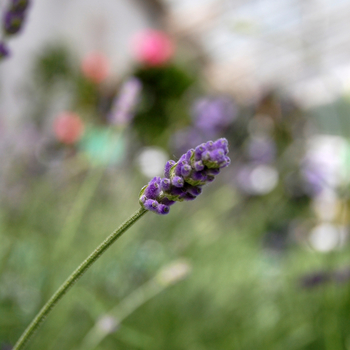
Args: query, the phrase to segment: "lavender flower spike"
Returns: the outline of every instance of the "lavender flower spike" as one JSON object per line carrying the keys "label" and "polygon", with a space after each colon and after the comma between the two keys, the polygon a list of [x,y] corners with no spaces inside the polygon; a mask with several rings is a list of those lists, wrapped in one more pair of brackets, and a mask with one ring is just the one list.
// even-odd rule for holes
{"label": "lavender flower spike", "polygon": [[228,151],[228,142],[224,137],[214,142],[210,141],[195,148],[190,150],[180,157],[179,162],[169,161],[165,164],[164,178],[156,177],[151,180],[148,185],[144,186],[140,193],[139,201],[141,206],[145,209],[156,213],[162,215],[168,214],[170,209],[169,207],[177,201],[194,200],[202,191],[202,186],[213,181],[216,175],[219,174],[221,168],[227,167],[230,163],[230,159],[227,155]]}
{"label": "lavender flower spike", "polygon": [[123,83],[119,94],[115,100],[114,100],[111,112],[109,116],[109,119],[112,124],[119,126],[125,126],[130,123],[134,115],[136,105],[139,102],[142,85],[140,81],[137,78],[133,77]]}

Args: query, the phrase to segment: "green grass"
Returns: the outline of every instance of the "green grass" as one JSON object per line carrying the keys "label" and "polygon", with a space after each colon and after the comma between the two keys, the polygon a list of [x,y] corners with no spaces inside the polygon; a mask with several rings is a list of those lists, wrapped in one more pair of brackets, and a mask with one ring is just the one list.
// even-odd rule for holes
{"label": "green grass", "polygon": [[[350,285],[331,283],[308,290],[300,288],[299,279],[302,274],[316,270],[341,268],[348,265],[349,248],[330,254],[314,253],[299,245],[291,243],[286,251],[278,253],[263,248],[263,237],[277,201],[263,202],[249,202],[242,208],[238,208],[239,199],[234,190],[218,181],[214,183],[194,202],[175,204],[168,216],[147,215],[112,247],[73,288],[58,305],[39,330],[27,349],[47,350],[78,349],[84,337],[99,317],[106,314],[132,292],[155,275],[159,268],[179,257],[186,257],[193,266],[192,272],[186,280],[168,288],[141,306],[125,320],[117,331],[104,339],[97,349],[202,350],[222,349],[253,350],[331,350],[350,349]],[[32,180],[18,209],[2,205],[0,226],[0,343],[14,343],[39,309],[67,276],[105,237],[138,208],[138,192],[146,180],[125,169],[106,172],[90,192],[84,205],[81,217],[69,234],[68,243],[58,254],[56,248],[61,245],[62,234],[67,218],[73,215],[86,174],[64,181],[47,176]],[[288,216],[288,207],[280,214]]]}

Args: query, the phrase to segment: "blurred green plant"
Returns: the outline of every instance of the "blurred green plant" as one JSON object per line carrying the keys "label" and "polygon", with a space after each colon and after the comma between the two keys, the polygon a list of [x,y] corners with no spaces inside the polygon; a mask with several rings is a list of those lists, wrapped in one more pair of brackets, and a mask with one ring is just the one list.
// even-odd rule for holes
{"label": "blurred green plant", "polygon": [[167,65],[159,67],[150,67],[137,69],[134,74],[141,81],[143,88],[142,98],[140,107],[134,118],[133,125],[140,139],[147,145],[159,145],[167,148],[171,134],[171,130],[189,122],[188,109],[188,105],[185,97],[188,90],[195,82],[195,77],[192,76],[182,68],[175,65]]}

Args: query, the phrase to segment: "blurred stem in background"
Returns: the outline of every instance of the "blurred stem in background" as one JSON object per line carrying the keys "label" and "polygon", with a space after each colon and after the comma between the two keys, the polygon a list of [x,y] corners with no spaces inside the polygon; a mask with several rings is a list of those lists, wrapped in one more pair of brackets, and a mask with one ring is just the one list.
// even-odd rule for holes
{"label": "blurred stem in background", "polygon": [[148,211],[143,208],[141,208],[134,214],[100,244],[82,263],[68,278],[54,294],[39,312],[24,332],[12,350],[22,350],[40,325],[57,303],[72,286],[86,271],[116,240],[140,218]]}
{"label": "blurred stem in background", "polygon": [[79,225],[86,210],[89,205],[97,187],[104,173],[105,168],[101,166],[97,168],[95,167],[91,169],[85,178],[82,184],[76,197],[73,205],[65,221],[54,252],[54,263],[58,257],[59,258],[62,253],[71,245],[73,241]]}
{"label": "blurred stem in background", "polygon": [[105,315],[99,319],[87,334],[83,340],[80,350],[94,350],[108,335],[113,333],[118,330],[123,320],[124,320],[137,309],[145,303],[170,286],[187,277],[191,270],[191,266],[186,261],[178,260],[160,269],[155,277],[145,283],[131,293],[114,308]]}
{"label": "blurred stem in background", "polygon": [[8,261],[10,258],[14,245],[15,247],[15,242],[13,239],[5,249],[5,251],[2,256],[0,262],[0,279],[6,269]]}
{"label": "blurred stem in background", "polygon": [[[84,180],[76,197],[73,206],[66,219],[54,251],[54,257],[53,261],[55,265],[56,260],[60,258],[61,254],[68,250],[74,239],[85,212],[91,202],[91,200],[102,178],[105,171],[105,166],[102,164],[96,164],[92,166]],[[112,127],[108,131],[107,136],[112,135],[113,132],[117,132],[117,137],[115,142],[119,141],[125,131],[127,124],[117,129]],[[111,156],[115,148],[111,146],[107,152],[107,157]]]}

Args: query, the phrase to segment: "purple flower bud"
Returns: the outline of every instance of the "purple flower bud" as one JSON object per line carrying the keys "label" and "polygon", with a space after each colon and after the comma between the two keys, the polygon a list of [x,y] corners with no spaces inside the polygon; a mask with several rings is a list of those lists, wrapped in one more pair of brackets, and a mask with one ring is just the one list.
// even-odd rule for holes
{"label": "purple flower bud", "polygon": [[210,157],[212,162],[222,163],[225,159],[225,155],[223,150],[221,149],[216,149],[210,153]]}
{"label": "purple flower bud", "polygon": [[165,215],[169,213],[170,209],[169,206],[163,204],[159,204],[157,208],[156,212],[161,215]]}
{"label": "purple flower bud", "polygon": [[182,163],[184,160],[186,163],[186,154],[183,154],[180,158],[177,163]]}
{"label": "purple flower bud", "polygon": [[164,175],[166,178],[170,178],[170,171],[172,167],[172,166],[176,164],[175,161],[171,160],[169,160],[166,164],[165,166]]}
{"label": "purple flower bud", "polygon": [[203,152],[201,156],[201,158],[203,162],[211,160],[210,159],[210,152],[207,150]]}
{"label": "purple flower bud", "polygon": [[159,195],[161,190],[160,185],[160,177],[154,177],[151,181],[147,187],[144,192],[144,195],[148,198],[152,199],[156,199]]}
{"label": "purple flower bud", "polygon": [[205,166],[209,168],[220,168],[228,166],[230,163],[230,158],[224,155],[224,150],[222,149],[217,149],[210,152],[209,151],[205,151],[202,155],[202,160]]}
{"label": "purple flower bud", "polygon": [[230,165],[231,161],[229,157],[225,157],[225,160],[220,164],[220,168],[222,168],[226,167]]}
{"label": "purple flower bud", "polygon": [[190,162],[193,152],[194,154],[194,149],[189,149],[191,150],[187,151],[186,156],[185,158],[187,162]]}
{"label": "purple flower bud", "polygon": [[202,159],[202,153],[207,150],[206,149],[205,144],[202,144],[198,146],[195,149],[194,156],[195,154],[195,160],[198,161]]}
{"label": "purple flower bud", "polygon": [[175,175],[177,176],[181,176],[182,167],[187,164],[186,161],[182,160],[182,161],[179,160],[174,170]]}
{"label": "purple flower bud", "polygon": [[144,202],[148,199],[147,198],[145,195],[141,195],[140,200],[142,203],[146,203]]}
{"label": "purple flower bud", "polygon": [[224,152],[224,153],[226,156],[229,150],[228,149],[228,141],[226,139],[222,138],[214,142],[214,145],[215,149],[219,149],[221,148]]}
{"label": "purple flower bud", "polygon": [[188,193],[194,196],[198,196],[202,192],[202,188],[198,186],[193,186],[189,185],[187,188],[187,193]]}
{"label": "purple flower bud", "polygon": [[213,141],[209,141],[205,143],[207,150],[211,151],[215,149],[215,147]]}
{"label": "purple flower bud", "polygon": [[187,192],[183,194],[179,197],[182,199],[186,201],[190,201],[196,199],[196,196],[193,195]]}
{"label": "purple flower bud", "polygon": [[155,212],[157,211],[158,203],[156,200],[148,199],[143,203],[145,209],[151,211]]}
{"label": "purple flower bud", "polygon": [[171,183],[170,179],[166,178],[163,178],[161,181],[161,190],[165,191],[169,191],[171,186]]}
{"label": "purple flower bud", "polygon": [[174,176],[172,180],[172,185],[178,188],[180,188],[184,186],[184,179],[182,177],[178,176]]}
{"label": "purple flower bud", "polygon": [[194,163],[194,169],[197,171],[202,171],[204,168],[205,167],[202,161],[198,161]]}
{"label": "purple flower bud", "polygon": [[184,177],[188,177],[190,174],[192,170],[191,166],[187,164],[183,165],[183,166],[181,170],[181,175]]}

